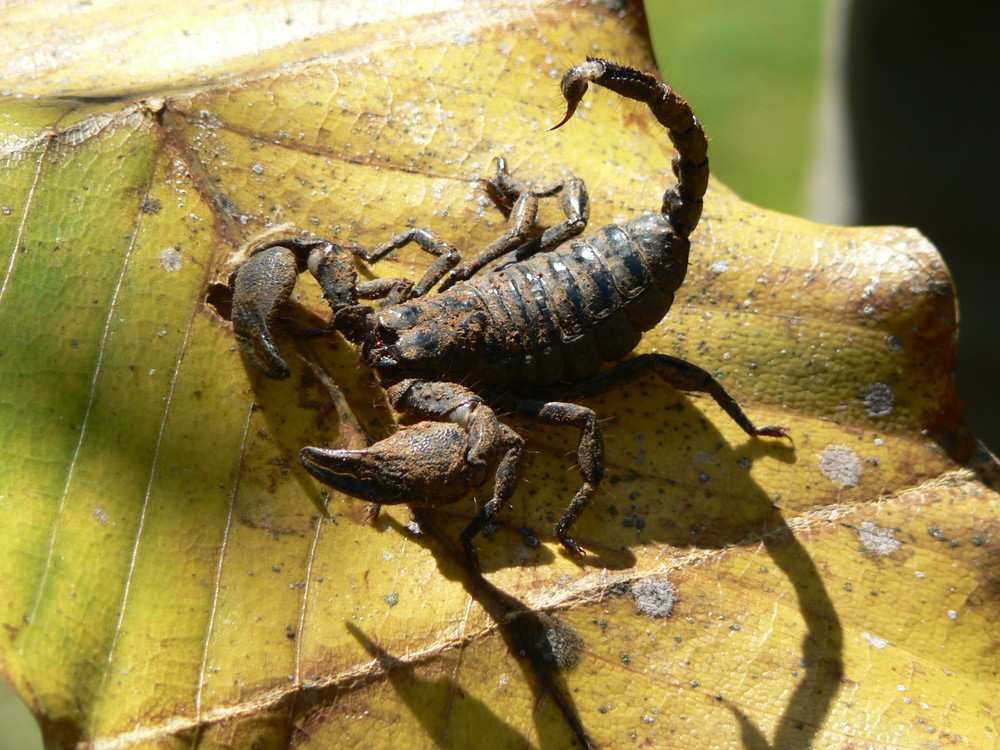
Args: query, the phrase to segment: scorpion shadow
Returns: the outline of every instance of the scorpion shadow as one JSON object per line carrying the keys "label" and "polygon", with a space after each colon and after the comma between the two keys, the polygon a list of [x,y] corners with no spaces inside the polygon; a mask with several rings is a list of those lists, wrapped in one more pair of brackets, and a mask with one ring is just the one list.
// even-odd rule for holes
{"label": "scorpion shadow", "polygon": [[[528,605],[496,587],[483,576],[476,566],[454,542],[452,536],[438,524],[433,513],[425,509],[414,509],[414,517],[421,531],[419,538],[434,556],[442,575],[463,585],[467,592],[492,619],[510,654],[520,666],[528,684],[532,684],[535,695],[534,715],[541,748],[565,748],[565,735],[542,710],[545,701],[550,701],[562,724],[570,733],[576,746],[588,749],[594,747],[580,718],[570,691],[562,677],[562,672],[574,666],[584,645],[582,637],[555,615],[533,610]],[[393,519],[386,520],[401,533],[408,533]]]}
{"label": "scorpion shadow", "polygon": [[[752,479],[749,469],[756,460],[771,460],[793,465],[797,459],[791,445],[767,439],[746,439],[741,443],[728,443],[709,420],[701,419],[702,429],[679,438],[695,442],[687,447],[689,467],[667,486],[666,497],[641,490],[631,508],[646,511],[641,517],[637,512],[628,526],[623,522],[610,534],[610,541],[651,541],[681,549],[723,550],[729,547],[761,544],[792,585],[806,630],[800,660],[804,671],[786,704],[770,744],[750,717],[724,696],[718,696],[740,724],[744,746],[758,750],[771,747],[783,750],[810,748],[839,691],[843,674],[843,629],[819,569],[788,524],[777,503]],[[691,425],[685,414],[707,400],[686,394],[675,394],[661,388],[647,391],[643,411],[663,414],[675,409],[680,420]],[[608,430],[610,447],[622,442],[617,424]],[[620,483],[615,494],[620,497],[630,492],[626,482]],[[713,488],[717,475],[726,477],[719,490]]]}
{"label": "scorpion shadow", "polygon": [[[635,464],[625,456],[633,423],[625,412],[607,426],[608,476],[596,501],[575,527],[576,536],[590,552],[586,564],[625,570],[637,562],[633,547],[649,544],[712,550],[761,544],[792,584],[806,629],[800,660],[804,672],[789,698],[770,744],[749,716],[723,695],[718,697],[740,724],[744,746],[756,749],[771,747],[793,750],[810,747],[840,688],[843,666],[843,631],[820,572],[771,499],[750,476],[749,467],[758,459],[794,463],[794,453],[787,445],[764,437],[731,445],[697,409],[701,399],[658,387],[643,392],[643,411],[660,414],[664,426],[677,421],[690,427],[676,435],[677,446],[690,455],[672,466],[689,465],[669,480],[654,468],[644,473],[622,467]],[[545,726],[537,706],[549,699],[580,747],[591,745],[553,653],[550,616],[530,610],[528,606],[491,585],[453,542],[475,511],[471,501],[433,511],[413,509],[425,534],[414,539],[432,552],[443,575],[460,582],[483,609],[489,613],[510,651],[535,686],[538,735],[547,747],[561,746],[552,726]],[[570,469],[575,437],[572,430],[515,422],[511,423],[529,434],[527,443],[537,452],[528,459],[513,508],[502,515],[504,522],[492,541],[481,539],[479,549],[485,570],[513,564],[543,565],[553,561],[553,552],[532,540],[535,528],[548,532],[571,495],[576,473]],[[303,438],[287,428],[278,401],[287,404],[287,391],[263,381],[256,397],[286,463],[296,462]],[[322,404],[325,386],[304,368],[299,375],[301,390],[299,407],[313,411],[318,440],[345,433],[336,416],[343,409]],[[406,699],[413,675],[399,682],[409,669],[383,651],[368,638],[351,632],[379,662],[402,699],[419,715],[422,703]],[[348,394],[352,411],[363,415],[363,432],[383,433],[383,410],[372,406],[372,392]],[[536,475],[552,462],[565,466],[565,490],[551,498]],[[357,369],[350,352],[330,338],[331,352],[323,352],[323,369]],[[507,736],[518,745],[520,735],[482,705],[499,736]],[[337,511],[360,523],[364,516],[362,504],[350,499]],[[617,402],[600,396],[587,401],[600,414],[614,413]],[[377,534],[390,530],[415,538],[390,516],[384,515]],[[730,466],[723,489],[714,489],[712,474]],[[315,486],[304,471],[295,473],[312,495]],[[520,560],[513,559],[507,549],[520,538]],[[417,717],[430,730],[440,722],[430,715]],[[435,690],[461,690],[455,683],[436,685]],[[355,409],[358,398],[366,408]]]}
{"label": "scorpion shadow", "polygon": [[425,678],[420,675],[418,665],[396,658],[353,624],[348,622],[346,628],[374,659],[399,698],[410,710],[430,737],[436,742],[443,745],[451,713],[450,708],[457,695],[463,703],[461,711],[469,726],[489,737],[497,747],[528,747],[529,740],[501,718],[485,703],[474,698],[449,676]]}
{"label": "scorpion shadow", "polygon": [[[795,463],[794,452],[785,444],[765,439],[749,439],[731,446],[711,423],[698,417],[697,400],[684,394],[651,394],[644,406],[663,413],[676,412],[681,421],[701,423],[699,430],[684,437],[690,443],[684,448],[713,467],[738,467],[726,477],[725,490],[712,490],[712,480],[701,467],[693,468],[691,481],[650,482],[648,475],[619,480],[606,492],[613,502],[598,498],[576,527],[578,539],[596,554],[588,555],[587,563],[622,568],[637,560],[628,547],[638,544],[668,545],[680,549],[723,550],[730,547],[761,544],[792,585],[806,630],[799,659],[803,673],[788,699],[771,744],[749,716],[726,696],[716,696],[740,724],[744,746],[758,750],[771,747],[792,750],[810,748],[840,689],[843,672],[843,629],[820,571],[771,498],[750,476],[749,468],[757,459]],[[526,606],[489,584],[454,545],[455,529],[437,527],[435,518],[450,528],[457,520],[439,512],[416,511],[422,529],[433,533],[414,538],[433,552],[443,575],[460,581],[503,630],[511,612],[528,613]],[[543,694],[560,696],[560,708],[569,723],[578,722],[574,706],[560,687],[561,682],[544,655],[528,659]],[[553,509],[523,501],[507,515],[524,524],[517,533],[552,519]],[[560,443],[559,429],[543,428],[534,435],[543,445],[541,452],[552,452],[557,460],[565,461],[572,442]],[[620,443],[628,421],[608,426],[609,474],[615,472],[614,445]],[[481,543],[485,561],[495,561],[495,544]],[[543,547],[531,564],[545,564],[553,555]],[[619,507],[624,496],[630,504],[626,516]],[[401,533],[408,533],[398,522],[389,521]],[[457,561],[465,573],[455,575]],[[510,535],[514,530],[506,528],[497,533]],[[666,485],[666,498],[656,495]],[[530,466],[523,481],[531,482]],[[509,645],[517,638],[508,633]],[[523,647],[511,652],[524,655]],[[587,737],[581,727],[577,737]]]}
{"label": "scorpion shadow", "polygon": [[[697,442],[688,448],[694,466],[670,486],[667,498],[652,498],[655,504],[644,517],[645,522],[634,538],[647,539],[681,549],[690,548],[721,550],[729,547],[761,544],[792,585],[807,632],[802,643],[801,666],[805,669],[785,707],[771,744],[751,719],[724,696],[717,696],[739,721],[744,746],[755,750],[769,747],[794,750],[810,747],[840,688],[843,671],[843,629],[819,570],[801,542],[795,536],[778,506],[750,476],[749,467],[757,460],[775,460],[791,464],[796,459],[789,445],[765,439],[749,439],[730,445],[710,422],[704,420],[702,429],[689,438]],[[654,403],[645,405],[644,410],[664,412],[675,409],[680,417],[703,399],[680,393],[677,398],[661,390],[647,394]],[[715,474],[725,474],[724,490],[712,489]],[[623,524],[612,535],[612,542],[632,531]],[[644,496],[642,492],[633,507],[644,508]],[[637,528],[637,516],[630,527]]]}

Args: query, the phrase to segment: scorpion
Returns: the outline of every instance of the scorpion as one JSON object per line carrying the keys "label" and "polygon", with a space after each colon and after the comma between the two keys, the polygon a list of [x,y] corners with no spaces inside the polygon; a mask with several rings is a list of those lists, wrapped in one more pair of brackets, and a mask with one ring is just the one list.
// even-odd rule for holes
{"label": "scorpion", "polygon": [[[491,198],[507,216],[507,232],[468,261],[438,233],[417,227],[396,235],[370,251],[308,236],[276,240],[254,250],[233,276],[232,322],[244,358],[267,376],[281,380],[291,373],[275,347],[269,324],[289,297],[299,274],[308,269],[318,282],[333,312],[326,330],[335,331],[360,348],[361,363],[373,369],[394,411],[420,420],[363,450],[302,448],[299,459],[308,472],[335,490],[377,504],[439,505],[457,501],[494,476],[492,493],[459,537],[466,554],[478,565],[473,538],[496,529],[499,509],[508,505],[517,485],[524,440],[498,414],[578,429],[577,464],[584,481],[555,526],[554,536],[569,553],[582,558],[586,552],[569,534],[572,526],[594,497],[605,473],[602,429],[595,411],[576,402],[653,373],[675,389],[707,394],[750,436],[789,437],[784,426],[755,426],[737,403],[707,371],[681,359],[655,352],[624,359],[666,314],[686,274],[691,236],[700,219],[709,176],[706,134],[687,101],[653,76],[614,62],[590,57],[565,72],[560,85],[567,112],[553,130],[569,122],[591,83],[647,105],[657,121],[665,127],[676,152],[671,165],[677,183],[665,190],[661,210],[597,229],[579,238],[589,219],[589,199],[584,183],[570,174],[549,188],[532,190],[509,175],[505,161],[498,158],[496,177],[483,182]],[[435,258],[419,281],[383,277],[359,282],[355,257],[371,265],[411,242]],[[539,199],[558,196],[566,220],[540,232],[536,230]],[[377,309],[365,301],[381,301]]]}

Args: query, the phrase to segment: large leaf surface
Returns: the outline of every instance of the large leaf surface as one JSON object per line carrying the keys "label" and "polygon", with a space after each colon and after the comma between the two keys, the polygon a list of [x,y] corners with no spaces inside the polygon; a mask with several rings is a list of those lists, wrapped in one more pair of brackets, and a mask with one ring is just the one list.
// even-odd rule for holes
{"label": "large leaf surface", "polygon": [[[694,241],[689,277],[669,315],[639,349],[677,354],[712,370],[758,423],[786,424],[795,441],[748,440],[711,401],[645,381],[588,402],[605,421],[609,478],[576,533],[591,555],[582,567],[559,552],[550,530],[578,486],[572,431],[515,424],[530,439],[524,479],[498,533],[479,542],[485,580],[471,574],[449,544],[475,513],[472,500],[441,509],[414,536],[407,509],[388,509],[372,529],[359,502],[331,495],[327,521],[315,509],[328,498],[295,460],[302,445],[350,445],[393,429],[383,395],[345,341],[278,339],[295,372],[289,382],[270,382],[245,366],[235,347],[223,292],[240,245],[277,222],[368,246],[409,225],[431,227],[470,253],[501,233],[504,220],[478,184],[503,154],[519,178],[542,184],[571,170],[590,185],[593,227],[655,209],[671,179],[667,139],[644,110],[594,91],[572,124],[548,134],[560,115],[557,82],[563,68],[592,53],[649,66],[648,44],[635,16],[598,5],[465,7],[357,22],[357,9],[323,12],[302,3],[281,26],[275,14],[243,18],[240,52],[207,20],[186,30],[192,53],[165,59],[135,30],[117,42],[151,65],[94,70],[94,51],[64,35],[66,64],[6,71],[16,94],[0,103],[3,144],[0,315],[0,617],[6,629],[0,669],[37,713],[50,746],[565,746],[586,736],[597,746],[988,747],[996,745],[997,503],[994,459],[973,453],[953,386],[955,304],[950,279],[934,248],[912,229],[823,227],[753,208],[715,183]],[[291,317],[298,326],[320,325],[326,314],[316,287],[303,278]],[[427,258],[406,250],[376,273],[417,276]],[[338,403],[307,359],[344,392]]]}

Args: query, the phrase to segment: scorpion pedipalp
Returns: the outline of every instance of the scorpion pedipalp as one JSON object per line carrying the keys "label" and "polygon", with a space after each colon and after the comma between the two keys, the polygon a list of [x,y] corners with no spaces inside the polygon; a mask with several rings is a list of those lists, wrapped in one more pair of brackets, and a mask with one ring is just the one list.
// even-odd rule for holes
{"label": "scorpion pedipalp", "polygon": [[[332,312],[326,331],[337,330],[355,344],[363,341],[372,309],[359,303],[359,297],[369,291],[370,282],[359,284],[352,254],[330,241],[306,237],[277,239],[260,247],[238,268],[233,281],[233,326],[241,351],[255,367],[269,377],[280,380],[289,377],[290,370],[274,343],[271,324],[277,312],[289,299],[299,274],[306,269],[315,277]],[[379,288],[404,285],[409,288],[409,283],[399,280],[376,280]]]}
{"label": "scorpion pedipalp", "polygon": [[470,464],[466,459],[469,437],[466,431],[452,423],[428,421],[402,427],[387,438],[368,448],[351,450],[330,450],[307,446],[300,451],[300,461],[307,470],[326,485],[350,495],[380,504],[445,505],[461,499],[473,489],[483,484],[488,477],[487,466]]}
{"label": "scorpion pedipalp", "polygon": [[246,358],[259,370],[269,377],[280,380],[289,377],[290,371],[274,344],[270,329],[271,322],[276,312],[287,300],[290,295],[299,272],[296,256],[286,247],[267,247],[259,251],[239,267],[233,282],[233,308],[232,320],[239,348]]}

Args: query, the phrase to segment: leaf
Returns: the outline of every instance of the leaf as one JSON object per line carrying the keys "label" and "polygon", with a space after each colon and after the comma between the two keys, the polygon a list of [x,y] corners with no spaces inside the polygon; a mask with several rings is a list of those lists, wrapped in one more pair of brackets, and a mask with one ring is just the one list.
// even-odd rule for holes
{"label": "leaf", "polygon": [[[315,510],[325,493],[296,463],[302,445],[351,444],[360,428],[387,435],[394,417],[351,347],[335,337],[297,342],[290,330],[278,339],[294,371],[290,381],[271,382],[243,365],[227,319],[225,287],[242,244],[278,222],[369,247],[409,225],[432,227],[468,253],[500,234],[504,222],[479,185],[502,154],[519,178],[544,183],[570,169],[590,186],[593,228],[657,208],[671,179],[667,138],[644,110],[592,91],[576,120],[554,134],[561,69],[592,53],[650,66],[639,15],[595,6],[514,4],[358,20],[359,9],[297,6],[288,18],[264,6],[226,26],[192,22],[187,46],[174,19],[149,16],[165,33],[125,33],[122,60],[102,71],[87,46],[59,35],[53,64],[6,76],[19,93],[4,99],[0,330],[0,499],[3,644],[0,669],[39,717],[48,747],[227,746],[594,746],[902,747],[995,745],[997,465],[966,433],[952,378],[956,324],[953,287],[936,250],[913,229],[824,227],[757,209],[713,183],[682,294],[640,351],[668,351],[711,369],[757,422],[788,425],[795,441],[749,440],[708,400],[645,381],[588,402],[606,421],[608,477],[575,536],[593,555],[581,566],[558,551],[550,530],[579,484],[572,431],[515,424],[530,440],[523,481],[499,532],[479,543],[485,578],[465,568],[452,543],[476,509],[471,499],[427,515],[415,535],[407,508],[387,508],[373,529],[359,502],[332,495],[326,520]],[[291,316],[296,326],[319,326],[327,314],[314,285],[303,277]],[[416,277],[427,258],[407,250],[375,272]],[[339,404],[307,358],[344,392]],[[182,43],[165,60],[152,38]],[[64,35],[80,18],[69,14],[54,21]],[[225,33],[253,42],[234,54]]]}

